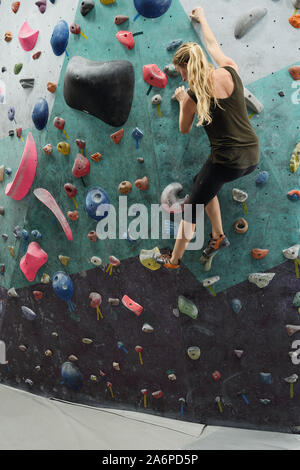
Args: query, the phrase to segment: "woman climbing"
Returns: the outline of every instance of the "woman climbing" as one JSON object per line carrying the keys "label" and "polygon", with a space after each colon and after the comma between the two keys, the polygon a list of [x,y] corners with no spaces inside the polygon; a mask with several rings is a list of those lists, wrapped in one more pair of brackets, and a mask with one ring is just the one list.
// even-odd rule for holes
{"label": "woman climbing", "polygon": [[197,126],[203,126],[209,138],[211,151],[209,157],[198,174],[194,178],[194,184],[192,193],[186,203],[192,205],[192,217],[183,214],[174,248],[172,253],[161,255],[155,260],[169,269],[174,269],[178,268],[183,255],[194,234],[196,218],[196,204],[203,204],[212,226],[209,242],[202,254],[202,261],[207,261],[221,249],[230,245],[229,241],[223,231],[220,207],[217,195],[224,183],[233,181],[254,171],[259,161],[259,141],[250,123],[244,97],[244,88],[238,73],[238,67],[236,63],[222,52],[208,24],[202,7],[196,7],[189,16],[201,24],[207,51],[219,66],[218,68],[209,62],[201,46],[193,42],[188,42],[180,46],[176,52],[172,61],[183,80],[188,82],[189,88],[186,92],[184,87],[176,88],[175,95],[180,107],[179,116],[179,129],[182,134],[186,134],[191,131],[195,114],[198,118]]}

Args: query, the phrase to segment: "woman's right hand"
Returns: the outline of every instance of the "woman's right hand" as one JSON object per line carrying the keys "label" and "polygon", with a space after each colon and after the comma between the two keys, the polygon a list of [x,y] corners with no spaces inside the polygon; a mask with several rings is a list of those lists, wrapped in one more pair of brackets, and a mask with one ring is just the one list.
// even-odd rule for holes
{"label": "woman's right hand", "polygon": [[191,19],[195,20],[196,22],[201,23],[202,19],[205,17],[203,8],[201,7],[196,7],[196,8],[192,10],[191,14],[189,15]]}

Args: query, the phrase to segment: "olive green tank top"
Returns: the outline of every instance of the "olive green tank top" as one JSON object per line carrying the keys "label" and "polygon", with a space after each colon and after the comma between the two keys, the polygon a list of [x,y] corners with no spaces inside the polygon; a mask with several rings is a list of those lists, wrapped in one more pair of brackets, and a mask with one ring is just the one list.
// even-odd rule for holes
{"label": "olive green tank top", "polygon": [[[243,169],[255,165],[259,162],[259,140],[253,129],[249,120],[244,94],[244,87],[238,73],[230,66],[225,66],[224,68],[230,72],[232,76],[234,84],[234,88],[232,93],[228,98],[218,99],[219,103],[223,109],[215,105],[212,97],[210,109],[212,120],[210,124],[203,123],[203,128],[207,134],[211,145],[211,153],[210,157],[214,163],[218,163],[232,168]],[[197,98],[192,90],[188,88],[187,92],[192,99],[197,103]]]}

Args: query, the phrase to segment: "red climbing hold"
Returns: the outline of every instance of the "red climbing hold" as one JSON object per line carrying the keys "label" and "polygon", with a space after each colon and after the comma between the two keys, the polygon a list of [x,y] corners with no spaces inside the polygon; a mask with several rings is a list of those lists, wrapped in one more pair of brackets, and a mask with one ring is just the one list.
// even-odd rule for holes
{"label": "red climbing hold", "polygon": [[123,305],[134,313],[139,317],[141,314],[143,310],[143,307],[134,301],[126,295],[124,295],[122,299],[122,301]]}
{"label": "red climbing hold", "polygon": [[33,291],[33,295],[36,300],[41,300],[43,297],[43,292],[39,291]]}
{"label": "red climbing hold", "polygon": [[124,129],[123,128],[121,129],[116,132],[112,134],[111,135],[110,137],[115,144],[119,144],[119,142],[120,142],[122,138],[124,133]]}
{"label": "red climbing hold", "polygon": [[119,31],[116,35],[116,36],[120,43],[124,45],[126,48],[130,50],[133,49],[133,48],[135,44],[134,38],[132,32],[128,31]]}
{"label": "red climbing hold", "polygon": [[80,178],[85,176],[89,174],[90,170],[90,163],[88,159],[82,155],[77,153],[77,157],[75,161],[72,169],[72,173],[75,177]]}
{"label": "red climbing hold", "polygon": [[167,84],[168,80],[168,79],[165,73],[160,70],[156,64],[151,64],[143,66],[143,77],[146,82],[151,85],[155,87],[161,88],[165,88]]}
{"label": "red climbing hold", "polygon": [[149,184],[148,179],[146,176],[142,178],[135,181],[135,186],[139,189],[143,191],[148,189]]}
{"label": "red climbing hold", "polygon": [[18,1],[14,2],[13,2],[11,6],[13,12],[16,13],[17,13],[18,10],[20,6],[20,2]]}
{"label": "red climbing hold", "polygon": [[292,66],[289,68],[289,72],[293,79],[296,80],[300,80],[300,66],[295,66],[297,65],[293,66]]}
{"label": "red climbing hold", "polygon": [[214,371],[212,374],[212,378],[216,381],[220,380],[221,376],[220,372],[218,371]]}
{"label": "red climbing hold", "polygon": [[262,249],[256,248],[251,250],[251,253],[254,259],[261,259],[265,257],[268,253],[270,251],[266,249]]}
{"label": "red climbing hold", "polygon": [[71,33],[76,35],[80,33],[81,32],[81,28],[78,24],[74,23],[72,23],[70,27],[70,31]]}

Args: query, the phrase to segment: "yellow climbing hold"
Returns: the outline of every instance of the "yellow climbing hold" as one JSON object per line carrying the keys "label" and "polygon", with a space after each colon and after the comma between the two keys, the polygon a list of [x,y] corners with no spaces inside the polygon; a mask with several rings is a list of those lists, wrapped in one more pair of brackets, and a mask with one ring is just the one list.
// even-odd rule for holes
{"label": "yellow climbing hold", "polygon": [[8,250],[12,258],[13,257],[15,256],[15,251],[13,246],[8,246]]}
{"label": "yellow climbing hold", "polygon": [[101,3],[105,5],[109,5],[110,4],[115,3],[115,0],[100,0]]}
{"label": "yellow climbing hold", "polygon": [[70,147],[69,143],[65,142],[59,142],[57,145],[57,150],[64,155],[68,155],[70,152]]}
{"label": "yellow climbing hold", "polygon": [[66,256],[60,255],[58,257],[61,263],[65,266],[67,266],[70,260],[70,258]]}
{"label": "yellow climbing hold", "polygon": [[296,172],[300,164],[300,143],[299,141],[292,153],[292,155],[290,161],[290,170],[292,173]]}
{"label": "yellow climbing hold", "polygon": [[151,250],[146,250],[142,249],[140,252],[139,258],[142,265],[149,269],[154,271],[159,269],[162,266],[154,260],[154,255],[160,255],[160,251],[158,247],[156,247]]}

